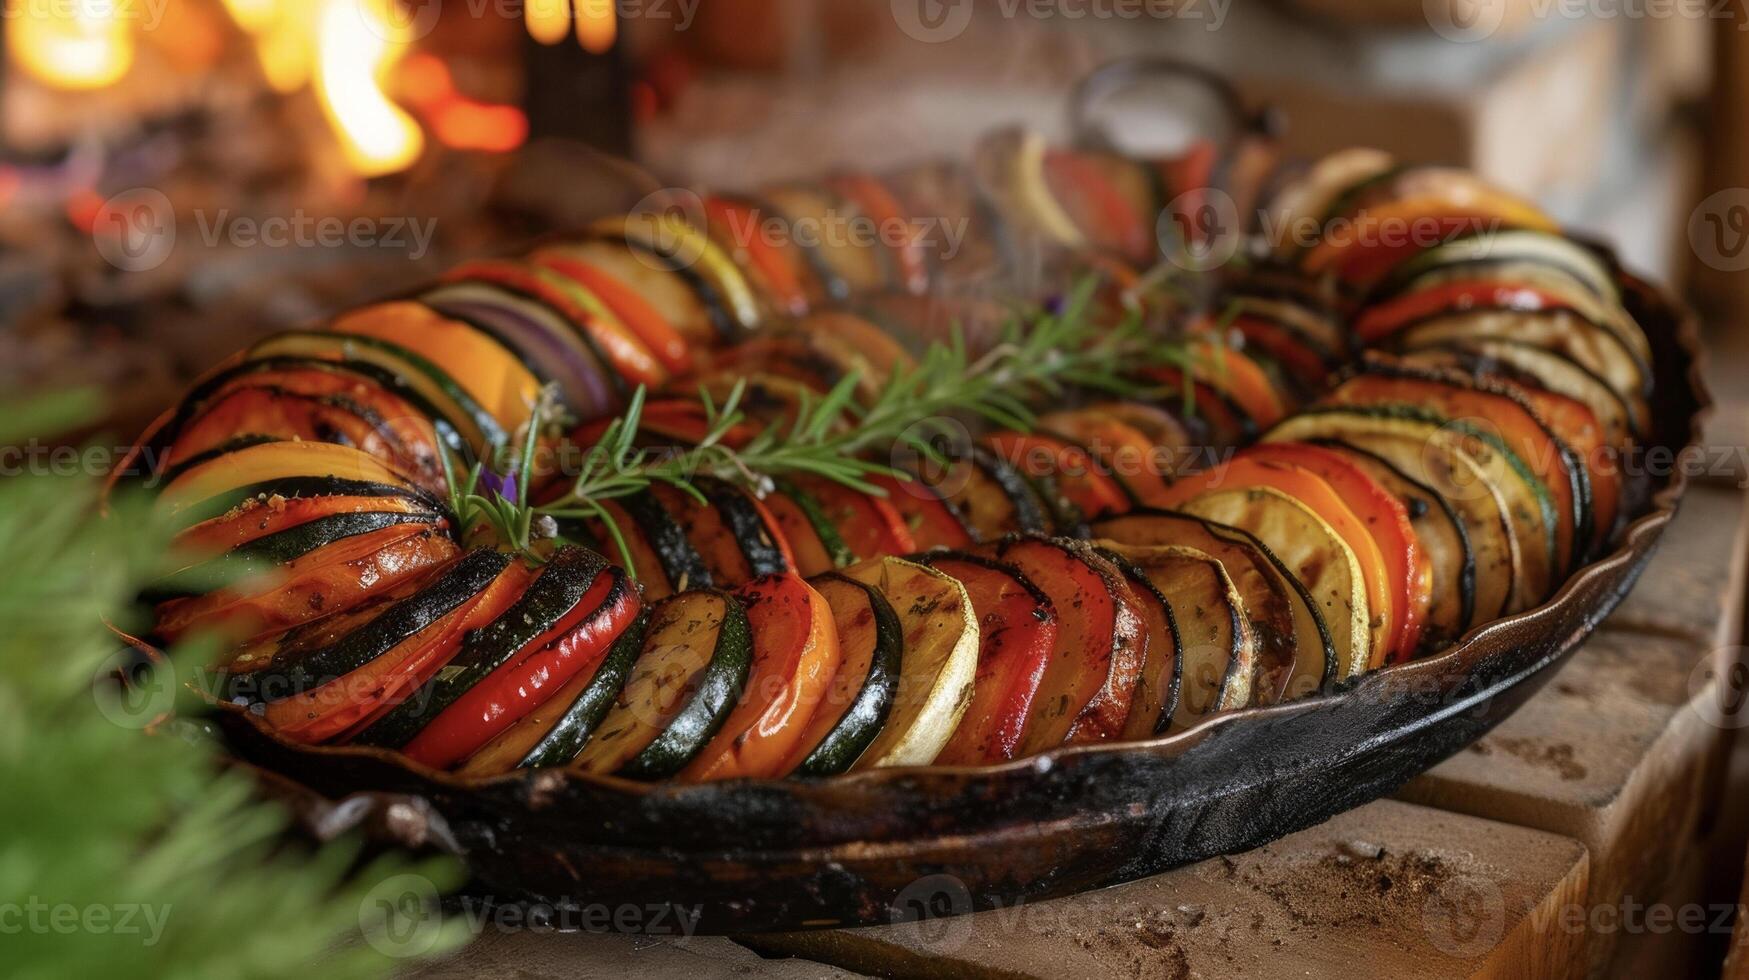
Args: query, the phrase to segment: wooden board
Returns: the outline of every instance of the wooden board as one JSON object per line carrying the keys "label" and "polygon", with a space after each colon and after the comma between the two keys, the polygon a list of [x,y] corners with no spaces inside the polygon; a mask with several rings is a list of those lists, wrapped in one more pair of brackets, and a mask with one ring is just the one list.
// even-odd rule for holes
{"label": "wooden board", "polygon": [[1741,640],[1746,563],[1749,558],[1749,493],[1710,484],[1692,487],[1683,500],[1678,516],[1667,530],[1657,552],[1633,590],[1607,622],[1606,628],[1682,637],[1711,647],[1735,645]]}
{"label": "wooden board", "polygon": [[[1702,812],[1709,804],[1704,795],[1724,742],[1720,729],[1703,721],[1691,703],[1690,680],[1696,665],[1712,651],[1696,642],[1605,629],[1576,653],[1539,695],[1470,748],[1408,784],[1399,796],[1420,804],[1571,836],[1585,844],[1592,858],[1588,904],[1615,905],[1624,897],[1655,894],[1692,844]],[[1617,934],[1594,935],[1590,944],[1593,968],[1607,962]]]}
{"label": "wooden board", "polygon": [[[795,954],[865,973],[928,977],[1325,977],[1349,980],[1359,975],[1437,977],[1506,976],[1527,978],[1572,976],[1583,956],[1584,935],[1555,929],[1557,911],[1585,894],[1588,863],[1584,848],[1570,838],[1382,800],[1242,856],[1217,859],[1133,883],[1056,901],[998,909],[965,917],[854,930],[747,937],[742,940],[766,952]],[[952,881],[920,881],[918,898],[953,907]]]}

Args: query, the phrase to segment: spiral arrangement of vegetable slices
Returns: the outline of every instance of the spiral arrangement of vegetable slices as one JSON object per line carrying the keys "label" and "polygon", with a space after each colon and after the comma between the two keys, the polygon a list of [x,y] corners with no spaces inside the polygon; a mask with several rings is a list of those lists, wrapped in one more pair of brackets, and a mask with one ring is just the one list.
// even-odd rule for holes
{"label": "spiral arrangement of vegetable slices", "polygon": [[[938,164],[700,198],[698,213],[614,217],[518,260],[467,263],[424,292],[263,341],[210,373],[141,440],[165,465],[156,505],[178,523],[185,566],[152,590],[162,639],[217,629],[232,638],[218,691],[291,742],[375,745],[471,778],[548,765],[637,780],[822,777],[876,766],[991,763],[1080,742],[1154,738],[1221,711],[1315,695],[1358,674],[1442,649],[1479,624],[1538,605],[1609,542],[1640,501],[1621,461],[1648,432],[1649,348],[1601,254],[1562,235],[1546,215],[1467,174],[1350,150],[1264,187],[1221,188],[1219,160],[1137,160],[1049,146],[1033,134],[1005,132],[983,141],[969,166]],[[1183,212],[1219,192],[1265,201],[1256,260],[1180,281],[1164,253],[1208,236]],[[1042,271],[1045,311],[976,292],[989,274]],[[955,221],[964,241],[945,251],[915,234],[809,235],[831,221],[897,230]],[[552,451],[581,465],[533,465]]]}

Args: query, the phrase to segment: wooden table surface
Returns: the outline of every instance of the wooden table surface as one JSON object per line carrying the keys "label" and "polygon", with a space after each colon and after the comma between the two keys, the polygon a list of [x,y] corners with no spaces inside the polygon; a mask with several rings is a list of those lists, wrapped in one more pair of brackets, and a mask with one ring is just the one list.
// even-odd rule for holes
{"label": "wooden table surface", "polygon": [[[1734,904],[1705,901],[1721,879],[1734,889],[1744,858],[1742,793],[1726,793],[1735,728],[1721,713],[1721,678],[1743,661],[1741,628],[1749,538],[1749,499],[1736,464],[1719,468],[1693,489],[1634,593],[1542,691],[1483,740],[1405,786],[1396,799],[1376,802],[1252,852],[1075,897],[992,910],[969,917],[852,930],[682,941],[599,935],[487,934],[421,977],[544,978],[636,975],[653,978],[902,976],[929,977],[1518,977],[1716,975],[1718,956],[1735,943],[1727,977],[1749,980],[1749,926],[1730,937]],[[1715,440],[1737,446],[1749,415],[1733,405],[1714,419]]]}

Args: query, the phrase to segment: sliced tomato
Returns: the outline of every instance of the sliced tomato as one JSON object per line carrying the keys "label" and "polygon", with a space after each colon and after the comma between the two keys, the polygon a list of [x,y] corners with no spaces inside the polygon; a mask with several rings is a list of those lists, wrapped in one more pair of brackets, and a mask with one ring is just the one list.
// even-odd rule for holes
{"label": "sliced tomato", "polygon": [[1045,154],[1044,167],[1047,180],[1054,196],[1064,203],[1066,210],[1075,217],[1090,240],[1099,247],[1113,251],[1132,261],[1146,263],[1155,251],[1153,223],[1148,217],[1138,213],[1097,163],[1072,150],[1050,149]]}
{"label": "sliced tomato", "polygon": [[733,591],[745,607],[754,643],[753,660],[741,698],[719,731],[677,777],[682,783],[738,778],[770,778],[779,776],[823,698],[840,660],[836,627],[826,600],[799,576],[788,574],[764,577]]}
{"label": "sliced tomato", "polygon": [[1019,537],[1004,542],[997,550],[998,559],[1017,566],[1050,600],[1059,617],[1058,648],[1052,657],[1042,684],[1043,696],[1035,699],[1026,726],[1020,754],[1029,755],[1065,744],[1118,738],[1124,729],[1146,653],[1138,605],[1116,569],[1085,546],[1058,539]]}
{"label": "sliced tomato", "polygon": [[608,272],[585,261],[558,253],[542,252],[530,259],[536,264],[572,279],[598,296],[674,375],[681,375],[692,369],[692,357],[688,344],[679,330],[665,318],[658,308],[642,297],[634,288]]}
{"label": "sliced tomato", "polygon": [[1368,668],[1375,668],[1384,664],[1394,639],[1402,634],[1405,608],[1400,608],[1394,596],[1410,593],[1408,586],[1393,579],[1378,540],[1345,500],[1328,482],[1301,466],[1236,456],[1232,461],[1183,477],[1172,485],[1164,501],[1166,507],[1177,508],[1205,493],[1256,487],[1270,488],[1292,498],[1307,508],[1332,529],[1353,552],[1362,570],[1368,607],[1374,619],[1369,627],[1372,655]]}
{"label": "sliced tomato", "polygon": [[976,543],[972,533],[951,505],[927,483],[918,479],[904,481],[882,474],[866,476],[868,482],[887,491],[885,501],[900,515],[916,547],[923,550],[939,548],[964,548]]}
{"label": "sliced tomato", "polygon": [[1104,467],[1141,503],[1151,503],[1166,487],[1165,475],[1157,457],[1159,446],[1141,430],[1118,417],[1101,412],[1097,406],[1043,415],[1039,420],[1040,427],[1072,438],[1096,457]]}
{"label": "sliced tomato", "polygon": [[178,553],[194,558],[222,554],[248,543],[330,515],[350,513],[369,513],[436,514],[430,503],[410,496],[351,496],[335,494],[308,497],[249,499],[225,514],[195,525],[177,534],[174,543]]}
{"label": "sliced tomato", "polygon": [[463,636],[494,621],[517,601],[533,577],[524,562],[511,561],[484,591],[360,668],[314,688],[265,705],[264,718],[282,737],[308,744],[322,743],[361,729],[423,684],[459,650]]}
{"label": "sliced tomato", "polygon": [[1014,565],[983,557],[956,552],[930,552],[915,559],[958,580],[965,589],[980,627],[978,662],[971,701],[949,741],[936,758],[937,765],[975,765],[1011,759],[1020,754],[1025,725],[1058,641],[1058,620],[1050,599]]}
{"label": "sliced tomato", "polygon": [[620,321],[607,304],[576,280],[559,275],[541,267],[508,260],[477,260],[455,267],[443,276],[443,282],[476,281],[490,283],[533,298],[558,312],[577,329],[584,331],[608,359],[615,370],[629,383],[656,387],[665,383],[670,375],[636,334]]}
{"label": "sliced tomato", "polygon": [[1537,209],[1503,194],[1485,193],[1463,202],[1434,197],[1405,198],[1365,210],[1351,221],[1326,231],[1325,238],[1307,253],[1301,266],[1312,275],[1332,270],[1347,285],[1364,287],[1378,280],[1402,261],[1435,244],[1482,229],[1502,226],[1556,232],[1559,226]]}
{"label": "sliced tomato", "polygon": [[792,316],[804,315],[809,307],[808,297],[791,259],[762,229],[762,216],[757,209],[742,202],[713,195],[703,198],[703,214],[713,239],[734,258],[741,261],[765,287],[776,308]]}
{"label": "sliced tomato", "polygon": [[905,519],[888,499],[874,496],[825,478],[812,476],[798,476],[792,481],[799,487],[814,496],[853,554],[863,560],[888,556],[905,555],[917,550],[918,546]]}
{"label": "sliced tomato", "polygon": [[1381,373],[1363,373],[1350,378],[1329,394],[1329,402],[1353,405],[1398,404],[1423,407],[1451,420],[1478,419],[1486,421],[1506,444],[1546,486],[1553,500],[1557,519],[1554,546],[1557,567],[1576,568],[1583,547],[1589,545],[1589,474],[1574,471],[1574,461],[1563,453],[1545,424],[1523,403],[1502,390],[1490,391],[1418,372],[1398,373],[1381,365]]}
{"label": "sliced tomato", "polygon": [[[850,199],[869,218],[876,223],[878,235],[883,246],[891,250],[895,261],[898,287],[909,293],[920,294],[928,290],[930,277],[926,254],[897,198],[879,179],[865,174],[850,174],[828,179],[827,186]],[[902,228],[905,238],[898,241],[892,240]]]}
{"label": "sliced tomato", "polygon": [[1388,663],[1409,659],[1417,649],[1432,599],[1432,568],[1426,563],[1407,508],[1390,491],[1343,455],[1328,448],[1305,443],[1283,442],[1258,444],[1241,451],[1238,457],[1272,461],[1303,467],[1329,484],[1355,513],[1380,546],[1392,582],[1399,586],[1392,607],[1403,610],[1398,629],[1389,647]]}
{"label": "sliced tomato", "polygon": [[435,768],[447,768],[473,752],[541,704],[578,673],[599,667],[617,638],[636,617],[642,603],[621,569],[611,568],[599,574],[572,611],[560,620],[559,624],[489,674],[431,720],[403,750],[411,759]]}
{"label": "sliced tomato", "polygon": [[1034,480],[1052,479],[1063,495],[1088,519],[1126,513],[1134,505],[1122,485],[1103,471],[1103,464],[1096,460],[1083,448],[1065,440],[1043,432],[1025,433],[1002,431],[984,437],[984,443],[1018,472]]}
{"label": "sliced tomato", "polygon": [[1519,311],[1556,310],[1575,310],[1570,301],[1556,293],[1535,287],[1506,282],[1477,279],[1445,282],[1415,290],[1367,308],[1356,317],[1353,327],[1357,336],[1366,343],[1375,343],[1408,325],[1440,314],[1478,309],[1495,309]]}
{"label": "sliced tomato", "polygon": [[391,589],[409,577],[454,558],[459,551],[453,541],[433,527],[407,523],[351,537],[317,549],[283,566],[278,574],[229,586],[202,596],[164,602],[157,609],[157,633],[172,642],[199,630],[212,629],[228,636],[246,637],[289,628],[325,615],[343,611]]}

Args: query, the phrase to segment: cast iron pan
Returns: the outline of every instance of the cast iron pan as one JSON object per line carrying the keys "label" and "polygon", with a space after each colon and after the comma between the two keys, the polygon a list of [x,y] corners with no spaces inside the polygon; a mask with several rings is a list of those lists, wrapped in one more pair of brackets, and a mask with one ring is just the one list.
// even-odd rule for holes
{"label": "cast iron pan", "polygon": [[[885,769],[821,781],[737,781],[691,786],[653,785],[546,770],[469,781],[409,764],[392,753],[366,748],[310,748],[281,742],[244,712],[220,711],[219,726],[240,759],[300,783],[297,806],[307,830],[325,837],[360,824],[399,842],[437,846],[463,857],[473,876],[471,892],[492,902],[528,906],[670,906],[688,911],[702,933],[730,933],[883,923],[915,915],[915,882],[945,874],[964,886],[952,912],[1057,896],[1147,876],[1209,857],[1254,848],[1390,792],[1486,733],[1530,697],[1629,591],[1679,504],[1686,480],[1680,465],[1653,480],[1645,511],[1620,533],[1615,552],[1577,572],[1549,603],[1477,629],[1442,655],[1369,673],[1335,695],[1216,716],[1186,732],[1144,743],[1068,748],[994,767]],[[1694,322],[1669,297],[1624,273],[1625,299],[1653,342],[1656,379],[1654,445],[1680,450],[1697,445],[1708,400],[1699,377]]]}

